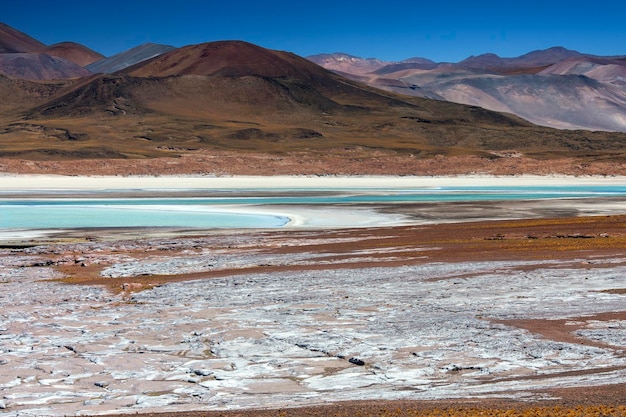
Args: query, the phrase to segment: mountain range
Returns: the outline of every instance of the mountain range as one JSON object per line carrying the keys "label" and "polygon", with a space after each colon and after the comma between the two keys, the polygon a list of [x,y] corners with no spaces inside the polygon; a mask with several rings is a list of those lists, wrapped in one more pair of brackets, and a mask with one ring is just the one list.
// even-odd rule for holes
{"label": "mountain range", "polygon": [[[436,155],[476,155],[494,160],[513,150],[533,158],[575,157],[587,161],[622,161],[625,134],[614,132],[568,131],[537,126],[511,113],[453,103],[444,97],[444,87],[436,90],[428,85],[445,85],[444,78],[463,80],[458,86],[474,84],[478,92],[503,89],[495,80],[512,78],[521,82],[530,76],[538,92],[544,88],[535,77],[563,80],[561,88],[575,86],[574,98],[583,88],[601,90],[602,82],[613,86],[616,101],[622,58],[581,57],[561,48],[530,54],[515,61],[489,56],[475,57],[458,64],[440,64],[416,57],[396,64],[331,54],[318,66],[317,57],[303,58],[292,53],[268,49],[242,41],[216,41],[178,48],[150,44],[107,58],[79,44],[69,42],[48,46],[6,25],[0,25],[0,157],[39,160],[53,159],[182,157],[195,151],[228,151],[280,155],[298,152],[323,158],[340,155],[355,159],[381,154],[426,158]],[[594,109],[612,109],[620,107],[598,98]],[[575,72],[581,71],[614,81],[601,81]],[[431,79],[430,84],[418,85],[418,80]],[[563,54],[557,65],[548,63]],[[596,68],[586,65],[593,58]],[[335,60],[341,67],[332,69]],[[476,70],[482,65],[489,69]]]}
{"label": "mountain range", "polygon": [[458,63],[438,63],[422,58],[414,58],[399,62],[383,62],[379,60],[359,58],[342,53],[315,55],[307,58],[330,70],[375,87],[403,94],[478,106],[491,110],[515,114],[535,124],[563,129],[583,129],[626,132],[626,56],[602,57],[585,54],[559,47],[536,51],[514,58],[502,58],[494,54],[472,56]]}

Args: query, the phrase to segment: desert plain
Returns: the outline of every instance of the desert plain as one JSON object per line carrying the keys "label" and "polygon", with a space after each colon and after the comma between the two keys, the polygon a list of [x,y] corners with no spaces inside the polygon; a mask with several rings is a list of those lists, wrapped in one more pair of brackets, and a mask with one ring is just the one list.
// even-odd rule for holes
{"label": "desert plain", "polygon": [[[191,415],[438,415],[516,414],[553,415],[624,415],[626,371],[626,279],[626,200],[621,198],[349,205],[312,207],[250,207],[250,211],[279,212],[295,220],[281,229],[117,228],[33,231],[3,230],[0,236],[0,407],[5,415],[108,415],[112,414]],[[238,176],[110,177],[3,175],[0,187],[4,198],[87,194],[204,195],[227,189],[264,191],[280,186],[293,189],[487,185],[622,185],[624,177],[573,176],[341,177],[334,176],[244,177]]]}

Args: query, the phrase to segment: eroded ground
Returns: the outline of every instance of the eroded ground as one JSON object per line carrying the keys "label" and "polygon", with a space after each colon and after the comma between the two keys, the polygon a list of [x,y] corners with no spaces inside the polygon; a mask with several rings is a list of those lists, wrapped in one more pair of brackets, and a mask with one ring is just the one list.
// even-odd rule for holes
{"label": "eroded ground", "polygon": [[601,400],[623,405],[625,397],[618,387],[626,382],[626,216],[604,216],[334,230],[301,230],[160,234],[155,231],[107,233],[77,232],[41,244],[33,241],[0,250],[0,408],[9,415],[58,415],[288,407],[358,400],[516,400],[529,401],[558,400],[565,390],[608,392]]}

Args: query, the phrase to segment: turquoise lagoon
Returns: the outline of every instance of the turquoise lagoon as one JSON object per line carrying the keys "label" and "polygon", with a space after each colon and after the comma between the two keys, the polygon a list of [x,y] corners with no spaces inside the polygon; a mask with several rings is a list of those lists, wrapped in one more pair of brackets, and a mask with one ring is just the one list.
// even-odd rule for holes
{"label": "turquoise lagoon", "polygon": [[[339,189],[317,190],[300,190],[286,189],[264,190],[262,194],[252,190],[222,190],[219,197],[168,198],[89,198],[85,196],[78,198],[45,198],[39,199],[21,198],[17,195],[0,196],[0,229],[38,229],[104,227],[184,227],[207,228],[277,228],[287,225],[290,221],[289,216],[272,213],[270,207],[279,212],[288,212],[290,205],[307,206],[319,208],[337,206],[416,203],[425,202],[467,202],[490,201],[594,198],[626,198],[626,186],[605,186],[527,187],[471,187],[404,189],[367,189],[351,190]],[[263,213],[254,213],[254,207],[265,206]]]}

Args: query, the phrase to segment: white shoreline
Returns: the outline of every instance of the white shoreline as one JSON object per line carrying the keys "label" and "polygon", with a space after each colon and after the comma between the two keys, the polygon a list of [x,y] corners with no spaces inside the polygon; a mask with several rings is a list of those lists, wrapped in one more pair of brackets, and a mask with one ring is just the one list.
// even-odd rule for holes
{"label": "white shoreline", "polygon": [[0,192],[69,191],[119,191],[142,190],[146,191],[191,190],[249,189],[254,190],[289,189],[318,189],[349,188],[353,189],[382,188],[448,187],[461,186],[528,186],[587,185],[615,185],[626,184],[626,176],[542,176],[530,175],[508,176],[475,175],[459,176],[284,176],[231,176],[225,177],[201,176],[77,176],[0,174]]}

